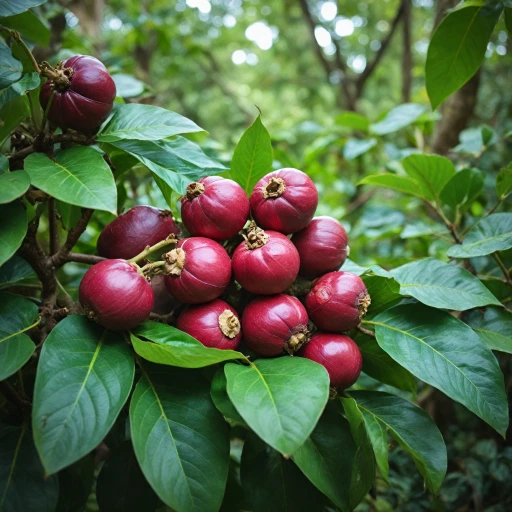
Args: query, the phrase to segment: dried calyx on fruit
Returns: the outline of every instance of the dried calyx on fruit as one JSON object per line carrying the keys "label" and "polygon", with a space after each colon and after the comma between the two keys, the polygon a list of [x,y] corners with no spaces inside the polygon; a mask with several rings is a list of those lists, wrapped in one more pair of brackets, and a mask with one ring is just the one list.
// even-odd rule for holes
{"label": "dried calyx on fruit", "polygon": [[218,243],[205,237],[191,237],[179,241],[177,247],[164,255],[165,262],[164,269],[166,287],[170,294],[178,300],[184,303],[195,304],[207,302],[219,297],[228,285],[231,277],[231,262],[226,250]]}
{"label": "dried calyx on fruit", "polygon": [[80,284],[79,291],[79,300],[87,315],[109,330],[121,330],[130,329],[138,325],[148,317],[154,305],[154,294],[151,286],[137,265],[120,259],[104,260],[92,266],[85,274]]}
{"label": "dried calyx on fruit", "polygon": [[298,252],[292,242],[283,234],[273,231],[265,231],[257,227],[253,222],[249,227],[244,241],[236,249],[232,258],[232,266],[235,279],[244,289],[252,293],[264,295],[269,295],[281,293],[291,286],[298,274],[300,263]]}
{"label": "dried calyx on fruit", "polygon": [[112,221],[103,229],[98,239],[97,246],[98,254],[103,257],[128,259],[132,258],[144,250],[147,246],[151,246],[163,240],[172,234],[179,235],[181,231],[174,220],[170,211],[147,206],[135,206]]}
{"label": "dried calyx on fruit", "polygon": [[183,222],[191,235],[208,237],[219,241],[231,238],[241,230],[247,221],[249,213],[249,201],[243,189],[235,181],[214,176],[205,178],[189,184],[184,195],[181,200],[182,206],[181,212]]}
{"label": "dried calyx on fruit", "polygon": [[276,295],[269,297],[262,297],[254,300],[245,308],[242,318],[242,324],[244,335],[244,339],[248,347],[259,355],[268,357],[281,355],[284,351],[292,355],[309,341],[308,318],[306,310],[299,300],[289,295]]}
{"label": "dried calyx on fruit", "polygon": [[187,307],[178,318],[177,323],[177,328],[185,332],[199,341],[204,345],[211,348],[226,349],[236,350],[242,338],[240,323],[237,313],[230,305],[219,299],[210,302]]}
{"label": "dried calyx on fruit", "polygon": [[116,85],[105,67],[100,61],[93,57],[78,55],[70,58],[60,63],[54,68],[44,61],[41,65],[41,75],[49,78],[41,88],[40,101],[43,110],[49,109],[48,118],[53,124],[63,129],[71,129],[87,133],[95,132],[111,112],[116,94]]}
{"label": "dried calyx on fruit", "polygon": [[326,216],[315,217],[305,228],[294,235],[291,239],[299,253],[301,263],[299,273],[303,277],[311,279],[339,269],[345,261],[349,253],[348,240],[347,234],[344,228],[336,219]]}
{"label": "dried calyx on fruit", "polygon": [[303,172],[293,168],[285,168],[268,174],[257,182],[250,197],[250,206],[253,217],[257,224],[263,228],[277,231],[286,234],[294,233],[306,227],[311,220],[318,204],[318,192],[312,180]]}
{"label": "dried calyx on fruit", "polygon": [[309,343],[297,355],[307,358],[324,366],[329,374],[331,386],[337,390],[342,390],[347,388],[354,384],[360,375],[362,368],[362,358],[361,353],[357,345],[352,339],[345,335],[319,332],[313,335]]}
{"label": "dried calyx on fruit", "polygon": [[310,318],[319,329],[335,332],[345,332],[358,326],[366,313],[371,301],[364,282],[354,273],[340,271],[326,274],[314,281],[311,291],[306,297],[306,308]]}

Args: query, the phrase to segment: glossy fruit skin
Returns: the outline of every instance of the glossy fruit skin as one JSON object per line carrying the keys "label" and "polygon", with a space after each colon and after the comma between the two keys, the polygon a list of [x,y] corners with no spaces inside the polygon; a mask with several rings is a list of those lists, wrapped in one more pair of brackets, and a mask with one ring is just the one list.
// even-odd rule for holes
{"label": "glossy fruit skin", "polygon": [[265,297],[261,297],[254,300],[245,308],[242,318],[242,327],[244,334],[244,339],[249,349],[261,356],[271,357],[280,355],[286,350],[292,353],[300,347],[293,347],[288,344],[291,337],[300,333],[306,333],[304,341],[310,340],[307,328],[309,320],[305,308],[297,298],[287,295],[281,294]]}
{"label": "glossy fruit skin", "polygon": [[275,231],[264,231],[269,238],[267,243],[261,247],[253,249],[248,248],[246,242],[242,242],[236,249],[232,257],[232,266],[235,279],[245,290],[258,295],[271,295],[281,293],[291,286],[298,274],[300,263],[299,255],[293,243],[284,235]]}
{"label": "glossy fruit skin", "polygon": [[355,383],[361,373],[363,360],[359,349],[356,343],[346,335],[318,332],[312,336],[310,342],[299,351],[298,355],[307,358],[320,364],[325,367],[329,375],[331,386],[338,390],[342,390],[348,388]]}
{"label": "glossy fruit skin", "polygon": [[120,215],[105,227],[98,238],[97,249],[99,255],[108,258],[130,259],[143,251],[147,245],[151,246],[163,240],[171,234],[180,235],[180,230],[174,220],[170,211],[160,210],[150,206],[136,206]]}
{"label": "glossy fruit skin", "polygon": [[310,279],[315,278],[332,271],[339,270],[342,265],[345,261],[348,255],[348,239],[346,231],[343,227],[336,219],[326,216],[320,216],[313,219],[305,228],[294,235],[292,240],[299,253],[301,263],[299,273],[303,277]]}
{"label": "glossy fruit skin", "polygon": [[120,259],[105,260],[92,266],[85,274],[80,284],[79,291],[79,300],[87,314],[105,328],[111,330],[127,330],[135,327],[148,318],[154,304],[154,295],[150,283],[137,271],[137,266]]}
{"label": "glossy fruit skin", "polygon": [[[70,79],[70,87],[66,90],[59,90],[55,87],[56,93],[48,115],[50,122],[61,128],[73,129],[85,133],[91,133],[95,132],[111,112],[116,94],[116,87],[114,81],[103,64],[92,56],[76,55],[66,60],[61,65],[65,68],[73,68],[73,73]],[[42,108],[46,109],[55,85],[53,80],[49,80],[41,87],[40,100]]]}
{"label": "glossy fruit skin", "polygon": [[[192,236],[201,236],[220,241],[228,239],[237,234],[243,227],[249,217],[249,200],[243,188],[232,180],[216,176],[202,178],[202,179],[188,186],[187,193],[181,199],[182,207],[181,211],[183,223]],[[196,187],[199,182],[204,188],[203,192],[194,197],[191,185]]]}
{"label": "glossy fruit skin", "polygon": [[241,329],[232,339],[223,333],[219,324],[219,318],[226,310],[231,312],[238,321],[238,326],[240,327],[237,313],[230,305],[220,299],[216,299],[208,303],[189,306],[180,314],[176,323],[177,328],[185,332],[199,341],[204,345],[211,348],[236,350],[242,339],[242,333]]}
{"label": "glossy fruit skin", "polygon": [[228,285],[231,278],[231,261],[226,251],[219,243],[204,237],[190,237],[179,241],[177,248],[183,250],[185,254],[185,263],[180,275],[165,275],[165,284],[170,294],[180,302],[191,304],[196,304],[208,302],[220,296]]}
{"label": "glossy fruit skin", "polygon": [[339,271],[326,274],[314,281],[310,292],[306,297],[305,304],[309,317],[319,329],[334,332],[345,332],[358,326],[368,307],[370,299],[364,282],[356,275],[348,272]]}
{"label": "glossy fruit skin", "polygon": [[[318,204],[318,192],[312,180],[304,172],[291,168],[285,168],[269,173],[257,182],[250,197],[250,205],[253,218],[261,228],[277,231],[286,234],[294,233],[306,227],[313,217]],[[271,179],[282,180],[285,188],[281,194],[278,190],[279,197],[265,197],[266,189]]]}

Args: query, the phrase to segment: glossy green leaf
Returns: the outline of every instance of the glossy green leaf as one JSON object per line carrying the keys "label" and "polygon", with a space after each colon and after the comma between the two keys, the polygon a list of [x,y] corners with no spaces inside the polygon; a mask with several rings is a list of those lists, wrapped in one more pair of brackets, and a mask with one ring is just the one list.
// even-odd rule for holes
{"label": "glossy green leaf", "polygon": [[213,379],[212,379],[210,392],[212,400],[217,408],[230,423],[245,426],[247,425],[232,403],[227,393],[227,381],[223,367],[221,366],[215,374]]}
{"label": "glossy green leaf", "polygon": [[382,442],[387,430],[401,447],[411,455],[418,469],[424,478],[427,488],[433,493],[438,493],[447,470],[447,452],[441,433],[430,416],[424,410],[402,398],[389,394],[376,391],[354,391],[349,394],[357,402],[357,406],[362,414],[373,445],[377,454],[382,452]]}
{"label": "glossy green leaf", "polygon": [[360,181],[359,181],[358,185],[369,185],[380,186],[425,199],[415,180],[414,180],[407,176],[402,176],[389,173],[385,173],[381,174],[374,174],[367,176]]}
{"label": "glossy green leaf", "polygon": [[261,120],[261,115],[259,115],[250,127],[243,134],[235,149],[232,160],[230,173],[233,180],[240,184],[249,195],[254,186],[261,178],[272,170],[273,155],[270,135]]}
{"label": "glossy green leaf", "polygon": [[103,158],[100,153],[89,147],[74,147],[62,151],[57,154],[54,161],[50,160],[47,156],[41,153],[35,153],[27,157],[25,161],[25,169],[30,176],[32,184],[55,198],[68,203],[86,208],[92,208],[106,211],[116,214],[117,208],[117,191],[112,173],[108,165]]}
{"label": "glossy green leaf", "polygon": [[426,107],[423,105],[412,103],[407,103],[398,106],[390,110],[382,120],[370,126],[371,132],[377,135],[385,135],[395,132],[412,124],[426,111]]}
{"label": "glossy green leaf", "polygon": [[111,75],[115,83],[117,96],[125,98],[133,98],[139,96],[144,92],[145,88],[145,84],[131,75],[118,73]]}
{"label": "glossy green leaf", "polygon": [[507,168],[501,169],[497,176],[496,181],[496,190],[498,197],[502,200],[509,196],[512,191],[512,169],[510,166]]}
{"label": "glossy green leaf", "polygon": [[82,316],[72,315],[61,321],[48,336],[41,351],[35,385],[32,420],[35,443],[47,474],[52,474],[78,460],[97,446],[108,433],[130,393],[134,375],[134,361],[129,349],[120,335],[105,330]]}
{"label": "glossy green leaf", "polygon": [[372,300],[367,312],[367,318],[371,318],[382,311],[391,307],[401,300],[400,289],[399,283],[389,274],[378,266],[374,266],[367,270],[360,276],[365,284]]}
{"label": "glossy green leaf", "polygon": [[458,208],[469,207],[473,201],[477,199],[481,193],[484,187],[484,174],[480,170],[472,168],[466,168],[456,173],[445,186],[442,191],[440,197],[442,202],[448,205],[454,211]]}
{"label": "glossy green leaf", "polygon": [[10,203],[25,193],[28,189],[30,185],[30,179],[27,173],[23,169],[11,172],[7,172],[0,174],[0,204]]}
{"label": "glossy green leaf", "polygon": [[2,18],[2,25],[20,32],[20,33],[31,41],[43,47],[49,46],[50,38],[50,29],[48,24],[43,19],[38,17],[34,12],[29,10],[22,13],[4,18]]}
{"label": "glossy green leaf", "polygon": [[409,222],[404,228],[400,235],[400,239],[406,239],[422,237],[429,237],[434,234],[446,233],[447,229],[443,226],[439,224],[434,224],[429,221],[425,222],[421,220]]}
{"label": "glossy green leaf", "polygon": [[425,258],[399,267],[389,272],[400,284],[400,294],[408,295],[427,305],[441,309],[448,309],[462,311],[487,305],[500,305],[500,303],[478,279],[469,272],[457,266],[443,262],[434,258]]}
{"label": "glossy green leaf", "polygon": [[117,107],[112,118],[103,126],[98,135],[97,140],[101,142],[112,142],[125,139],[154,141],[164,139],[176,135],[204,131],[192,121],[176,113],[160,107],[142,104],[131,103],[133,104],[124,104]]}
{"label": "glossy green leaf", "polygon": [[40,83],[40,79],[39,75],[35,72],[31,72],[26,74],[19,80],[13,83],[8,87],[0,91],[0,109],[9,102],[14,99],[25,94],[26,92],[37,88]]}
{"label": "glossy green leaf", "polygon": [[38,313],[38,308],[34,303],[20,296],[9,293],[1,292],[0,297],[0,381],[5,379],[13,374],[27,362],[35,349],[35,345],[25,332],[35,326],[39,322]]}
{"label": "glossy green leaf", "polygon": [[350,161],[355,159],[360,156],[366,153],[376,146],[377,140],[373,138],[369,139],[363,139],[349,138],[346,142],[343,148],[343,156],[346,160]]}
{"label": "glossy green leaf", "polygon": [[174,327],[162,323],[147,321],[132,330],[131,339],[135,351],[143,358],[151,362],[187,368],[199,368],[234,359],[245,359],[244,355],[239,352],[231,350],[224,350],[206,347],[194,338]]}
{"label": "glossy green leaf", "polygon": [[485,125],[481,126],[468,128],[462,131],[459,136],[460,143],[453,149],[454,152],[470,154],[474,156],[478,156],[485,150],[487,146],[493,143],[497,139],[494,130]]}
{"label": "glossy green leaf", "polygon": [[260,359],[248,366],[230,363],[226,364],[225,368],[228,395],[238,412],[255,433],[273,448],[286,456],[292,455],[304,442],[312,432],[327,402],[329,393],[329,377],[324,367],[307,359],[286,357],[273,359]]}
{"label": "glossy green leaf", "polygon": [[508,425],[508,410],[504,388],[503,375],[493,354],[473,331],[465,324],[448,313],[418,304],[409,304],[397,306],[379,315],[368,324],[374,325],[378,343],[391,357],[421,380],[439,389],[451,398],[461,403],[489,424],[504,436]]}
{"label": "glossy green leaf", "polygon": [[478,335],[490,349],[498,351],[512,354],[512,312],[499,308],[487,308],[484,312],[478,310],[470,311],[466,318],[466,322]]}
{"label": "glossy green leaf", "polygon": [[[13,83],[19,80],[22,76],[23,66],[20,61],[14,58],[10,48],[3,39],[0,39],[0,89],[8,87]],[[0,4],[0,10],[3,8]]]}
{"label": "glossy green leaf", "polygon": [[484,60],[485,52],[491,35],[503,9],[503,5],[499,2],[488,2],[482,6],[469,5],[452,11],[447,14],[435,31],[429,46],[425,70],[427,90],[433,109],[437,108],[447,97],[460,88],[474,75]]}
{"label": "glossy green leaf", "polygon": [[20,202],[16,201],[15,202],[0,206],[0,265],[3,265],[7,260],[11,258],[21,245],[26,234],[27,230],[27,217],[25,209]]}
{"label": "glossy green leaf", "polygon": [[16,129],[22,121],[30,115],[29,105],[26,96],[15,98],[15,99],[9,102],[0,109],[0,118],[4,124],[0,123],[0,146],[10,137],[12,131]]}
{"label": "glossy green leaf", "polygon": [[102,467],[97,480],[96,495],[100,512],[153,512],[157,507],[159,499],[145,478],[136,459],[131,441],[126,441],[113,450]]}
{"label": "glossy green leaf", "polygon": [[335,121],[337,125],[344,126],[356,130],[367,132],[369,128],[370,124],[369,120],[362,114],[350,111],[346,111],[336,116]]}
{"label": "glossy green leaf", "polygon": [[32,440],[30,432],[26,426],[19,427],[0,425],[0,511],[5,512],[54,512],[57,502],[59,490],[59,484],[57,476],[45,478],[42,466]]}
{"label": "glossy green leaf", "polygon": [[35,273],[32,268],[24,259],[15,255],[0,267],[0,288],[4,288],[10,286],[31,276]]}
{"label": "glossy green leaf", "polygon": [[487,255],[499,251],[510,249],[512,246],[512,213],[496,213],[484,218],[471,228],[465,236],[462,244],[455,245],[450,248],[447,253],[450,256],[456,258],[469,258]]}
{"label": "glossy green leaf", "polygon": [[58,472],[59,488],[59,498],[55,512],[61,512],[82,511],[91,492],[95,479],[95,453],[91,452],[84,457],[73,464]]}
{"label": "glossy green leaf", "polygon": [[5,17],[15,15],[26,11],[31,8],[45,3],[47,0],[18,0],[14,1],[10,0],[0,0],[0,17]]}
{"label": "glossy green leaf", "polygon": [[252,433],[246,439],[243,449],[241,463],[241,479],[243,488],[247,498],[254,512],[307,512],[323,510],[325,499],[322,495],[308,480],[291,460],[286,460],[276,451],[266,444]]}
{"label": "glossy green leaf", "polygon": [[227,425],[209,397],[209,384],[198,372],[148,365],[134,391],[130,406],[130,422],[132,439],[137,459],[146,478],[162,501],[177,512],[217,512],[222,501],[228,473],[229,459],[229,438]]}

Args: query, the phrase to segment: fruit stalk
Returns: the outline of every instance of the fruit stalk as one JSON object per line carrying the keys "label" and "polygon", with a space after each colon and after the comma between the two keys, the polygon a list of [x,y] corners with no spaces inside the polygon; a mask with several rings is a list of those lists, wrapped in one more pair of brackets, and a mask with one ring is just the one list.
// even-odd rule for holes
{"label": "fruit stalk", "polygon": [[128,259],[127,261],[132,263],[136,263],[141,260],[146,258],[150,254],[163,248],[170,244],[176,244],[177,242],[175,235],[171,234],[165,239],[159,242],[152,246],[148,246],[140,253],[132,258]]}

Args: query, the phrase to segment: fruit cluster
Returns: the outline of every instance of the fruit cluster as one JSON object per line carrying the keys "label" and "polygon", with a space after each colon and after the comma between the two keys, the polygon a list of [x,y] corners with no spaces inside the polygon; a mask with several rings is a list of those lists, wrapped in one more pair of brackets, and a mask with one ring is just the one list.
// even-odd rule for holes
{"label": "fruit cluster", "polygon": [[[182,221],[190,236],[179,239],[181,231],[169,212],[146,206],[138,206],[121,215],[105,227],[98,240],[98,253],[107,259],[89,268],[80,285],[80,301],[86,313],[108,329],[120,330],[134,327],[147,318],[164,292],[184,306],[175,325],[208,347],[223,349],[237,349],[243,340],[247,348],[258,356],[271,357],[294,353],[322,364],[327,370],[334,388],[343,389],[353,384],[360,374],[363,361],[356,343],[344,333],[358,326],[371,301],[363,281],[355,274],[339,271],[349,252],[347,235],[342,225],[332,217],[313,217],[318,203],[318,193],[312,180],[300,170],[286,168],[270,173],[257,182],[249,199],[237,182],[219,177],[207,177],[190,184],[181,200]],[[309,287],[303,301],[292,294],[299,276]],[[168,245],[160,261],[149,261],[147,256]]]}

